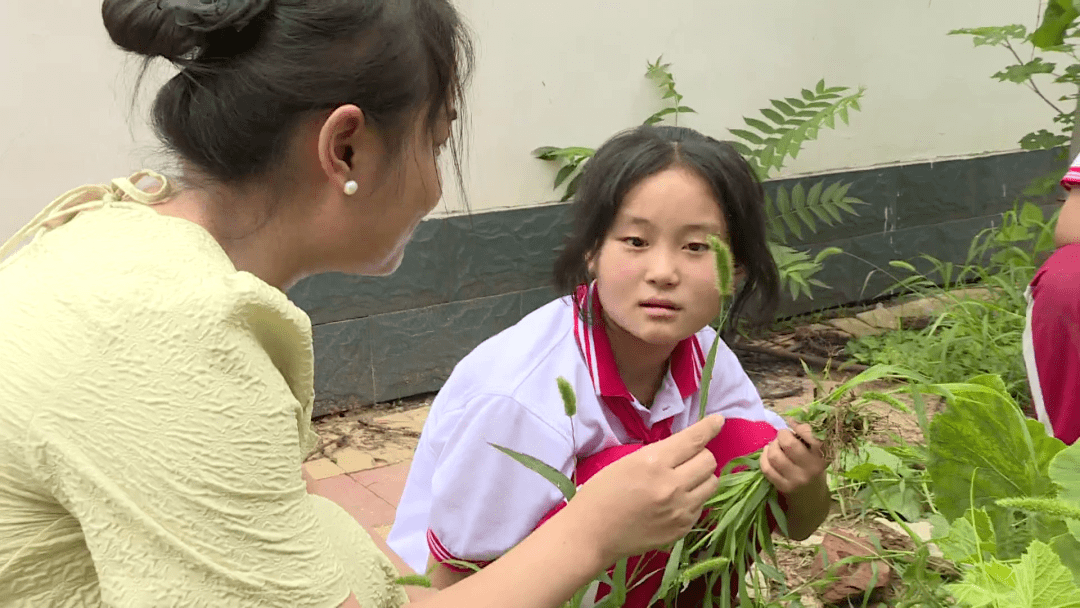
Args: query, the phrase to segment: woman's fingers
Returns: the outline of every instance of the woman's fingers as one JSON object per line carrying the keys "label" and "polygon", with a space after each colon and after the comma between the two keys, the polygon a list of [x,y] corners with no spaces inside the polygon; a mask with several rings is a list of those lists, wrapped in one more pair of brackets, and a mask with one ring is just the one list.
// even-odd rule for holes
{"label": "woman's fingers", "polygon": [[717,464],[714,455],[708,450],[702,450],[694,457],[676,468],[676,473],[685,479],[684,489],[692,490],[707,482],[711,478],[716,478],[715,472]]}

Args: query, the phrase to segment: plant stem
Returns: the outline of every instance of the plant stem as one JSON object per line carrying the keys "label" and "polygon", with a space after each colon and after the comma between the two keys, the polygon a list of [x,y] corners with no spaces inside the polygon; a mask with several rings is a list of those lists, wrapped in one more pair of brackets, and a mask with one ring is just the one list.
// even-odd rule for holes
{"label": "plant stem", "polygon": [[[1064,113],[1040,91],[1030,75],[1027,80],[1029,87],[1053,109],[1059,114]],[[1025,63],[1018,54],[1010,42],[1006,40],[1004,44],[1007,49],[1011,52],[1019,65],[1023,65]]]}

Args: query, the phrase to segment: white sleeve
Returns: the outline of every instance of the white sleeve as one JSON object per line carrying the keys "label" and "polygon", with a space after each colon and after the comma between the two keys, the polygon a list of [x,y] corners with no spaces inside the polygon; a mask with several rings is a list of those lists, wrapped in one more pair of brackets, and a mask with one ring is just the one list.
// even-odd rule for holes
{"label": "white sleeve", "polygon": [[757,390],[741,365],[736,356],[724,342],[720,340],[713,369],[706,409],[707,414],[720,414],[727,418],[738,418],[758,422],[767,422],[778,430],[788,429],[788,425],[779,415],[765,407]]}
{"label": "white sleeve", "polygon": [[496,444],[536,458],[570,476],[574,465],[574,448],[569,437],[556,428],[557,422],[545,421],[512,398],[499,395],[481,395],[471,399],[462,407],[448,414],[436,430],[434,442],[442,447],[433,471],[428,543],[432,554],[438,561],[457,560],[473,562],[482,565],[502,555],[532,532],[545,514],[562,501],[562,494],[553,484],[491,445]]}

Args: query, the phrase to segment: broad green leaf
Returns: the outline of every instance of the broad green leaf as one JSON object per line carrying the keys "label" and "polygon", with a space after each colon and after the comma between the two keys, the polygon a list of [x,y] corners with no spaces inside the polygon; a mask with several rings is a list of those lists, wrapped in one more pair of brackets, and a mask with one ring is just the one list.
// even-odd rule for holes
{"label": "broad green leaf", "polygon": [[934,485],[936,506],[949,519],[959,518],[970,508],[985,508],[995,525],[1000,555],[1012,553],[1012,521],[1007,510],[995,504],[996,499],[1019,496],[1052,496],[1056,491],[1048,476],[1049,462],[1063,446],[1060,441],[1047,437],[1037,422],[1031,426],[1007,394],[1002,380],[996,376],[979,376],[964,384],[939,385],[951,393],[948,408],[934,417],[930,425],[929,460],[927,468]]}
{"label": "broad green leaf", "polygon": [[994,74],[993,78],[1003,82],[1024,83],[1031,79],[1033,75],[1044,74],[1049,74],[1053,72],[1056,66],[1052,63],[1044,61],[1041,57],[1037,57],[1034,59],[1025,63],[1010,66]]}
{"label": "broad green leaf", "polygon": [[576,493],[576,488],[571,480],[556,469],[534,457],[494,444],[489,444],[534,472],[540,475],[557,487],[567,500],[571,500]]}
{"label": "broad green leaf", "polygon": [[1059,488],[1059,498],[1080,505],[1080,441],[1058,451],[1049,464],[1048,471],[1049,476]]}
{"label": "broad green leaf", "polygon": [[971,35],[975,46],[981,46],[988,45],[995,46],[1000,45],[1009,40],[1024,40],[1027,36],[1027,29],[1022,25],[1017,25],[1012,25],[956,29],[948,32],[949,35]]}
{"label": "broad green leaf", "polygon": [[1013,571],[1008,566],[999,562],[978,563],[966,572],[961,582],[944,586],[946,590],[956,598],[963,605],[979,608],[986,606],[1002,607],[1007,606],[1009,602],[1015,599],[1015,589],[1008,583]]}
{"label": "broad green leaf", "polygon": [[[1041,129],[1037,132],[1029,133],[1020,139],[1019,143],[1024,150],[1037,150],[1052,149],[1069,143],[1070,138],[1065,135],[1053,133],[1045,129]],[[1055,176],[1060,177],[1059,172],[1055,172]]]}
{"label": "broad green leaf", "polygon": [[1071,534],[1064,534],[1052,539],[1050,544],[1064,565],[1072,572],[1074,583],[1080,585],[1080,540]]}
{"label": "broad green leaf", "polygon": [[1014,570],[1017,593],[1015,606],[1019,608],[1080,608],[1080,591],[1073,579],[1072,573],[1062,562],[1050,546],[1039,541],[1034,540]]}
{"label": "broad green leaf", "polygon": [[949,525],[949,535],[935,541],[945,557],[951,561],[961,564],[972,564],[981,562],[992,557],[996,550],[996,537],[992,523],[986,511],[982,509],[972,509],[963,517],[957,519]]}
{"label": "broad green leaf", "polygon": [[1069,0],[1048,0],[1040,26],[1031,34],[1031,42],[1037,47],[1044,49],[1062,44],[1066,32],[1075,21],[1080,14],[1076,6]]}
{"label": "broad green leaf", "polygon": [[1026,201],[1021,209],[1019,219],[1021,224],[1027,226],[1034,226],[1042,223],[1044,219],[1042,210],[1034,204]]}

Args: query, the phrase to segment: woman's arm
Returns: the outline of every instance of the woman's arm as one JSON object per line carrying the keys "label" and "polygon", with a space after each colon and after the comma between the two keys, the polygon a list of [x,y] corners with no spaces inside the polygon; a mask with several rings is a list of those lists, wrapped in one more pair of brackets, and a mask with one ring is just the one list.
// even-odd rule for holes
{"label": "woman's arm", "polygon": [[1055,232],[1055,242],[1058,247],[1075,244],[1080,244],[1080,187],[1074,187],[1069,194],[1059,216]]}
{"label": "woman's arm", "polygon": [[[503,608],[512,597],[516,608],[557,608],[604,569],[621,558],[666,545],[685,535],[699,518],[703,504],[713,495],[719,483],[714,474],[716,462],[705,446],[719,431],[724,419],[712,416],[671,437],[643,448],[609,466],[585,483],[567,506],[503,556],[479,572],[429,598],[410,604],[416,608]],[[352,597],[342,607],[357,608]]]}

